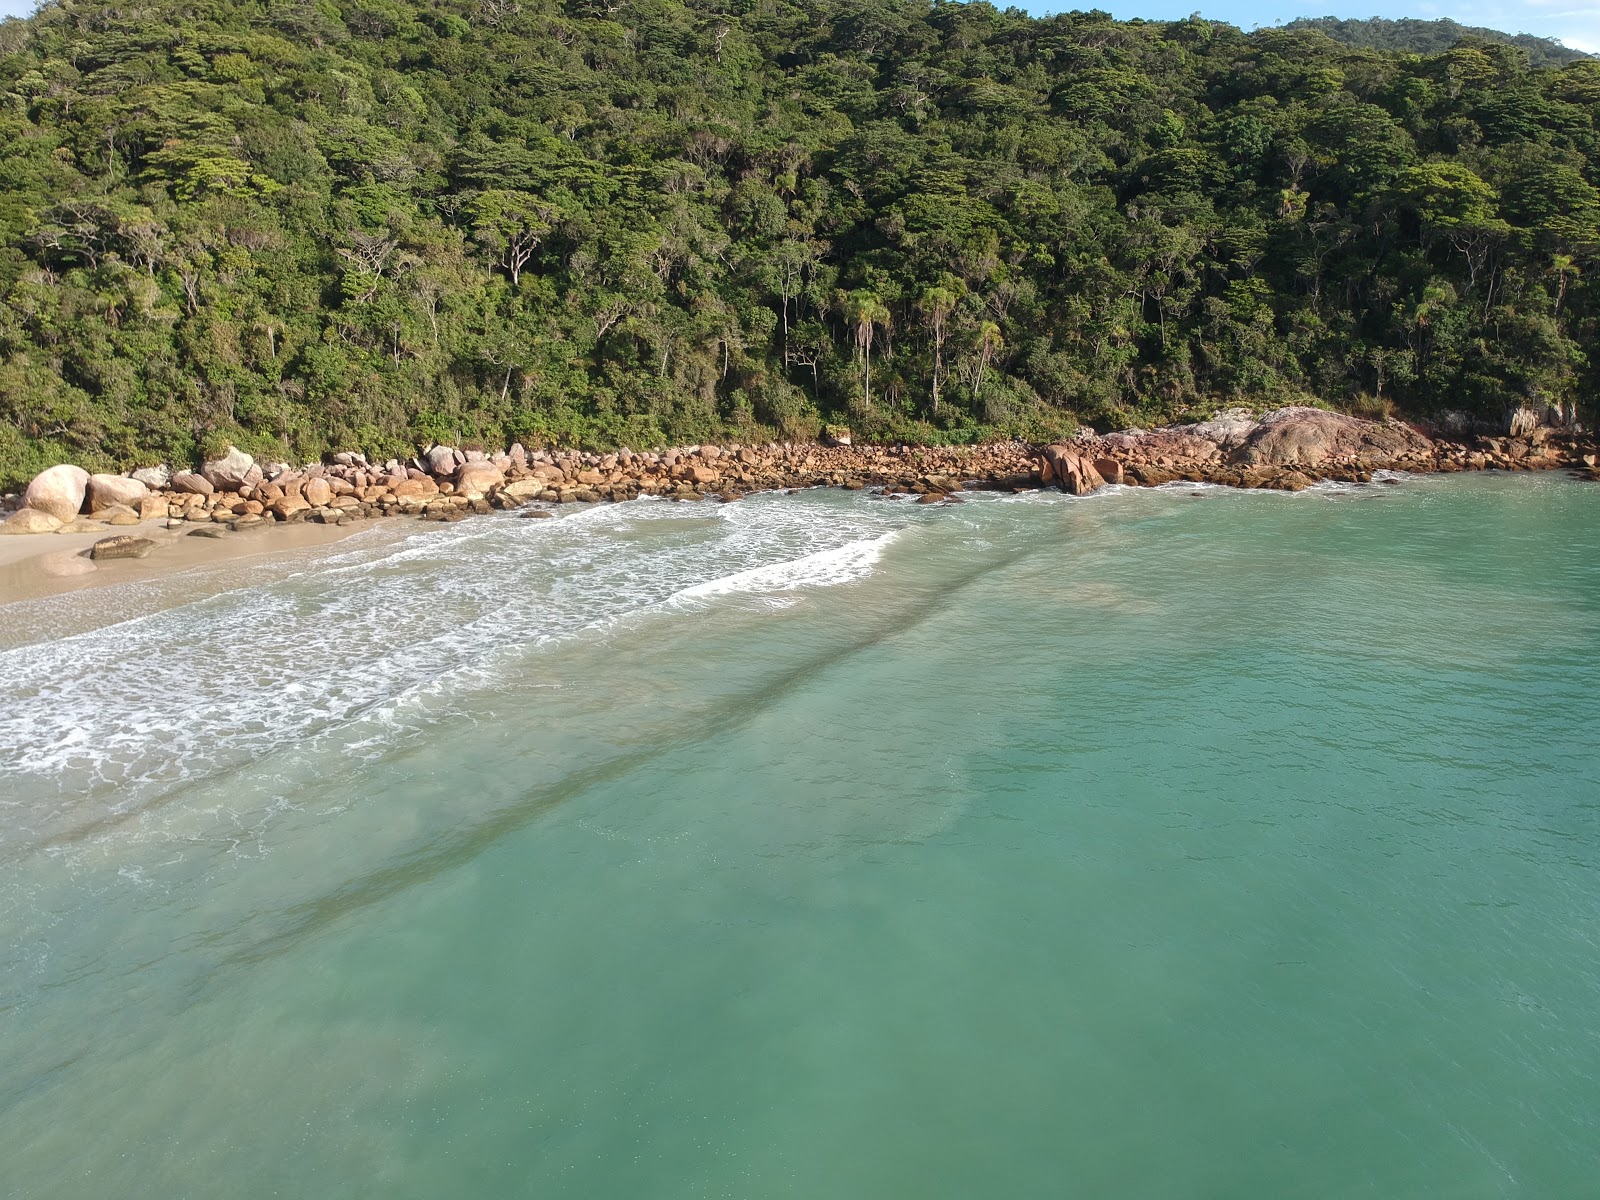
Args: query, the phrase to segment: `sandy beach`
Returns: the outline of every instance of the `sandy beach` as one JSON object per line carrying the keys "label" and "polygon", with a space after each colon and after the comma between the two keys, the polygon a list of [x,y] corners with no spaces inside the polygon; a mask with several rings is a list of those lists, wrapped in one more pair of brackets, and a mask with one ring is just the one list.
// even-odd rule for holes
{"label": "sandy beach", "polygon": [[[305,568],[321,551],[352,536],[398,538],[415,529],[413,522],[363,520],[342,526],[307,523],[272,524],[215,538],[190,537],[193,525],[170,529],[160,520],[103,532],[0,537],[0,648],[76,632],[235,588],[249,586]],[[149,538],[157,544],[146,558],[92,561],[87,554],[95,542],[113,535],[132,534]],[[104,603],[72,606],[70,617],[48,602],[54,596],[93,589],[104,593]]]}

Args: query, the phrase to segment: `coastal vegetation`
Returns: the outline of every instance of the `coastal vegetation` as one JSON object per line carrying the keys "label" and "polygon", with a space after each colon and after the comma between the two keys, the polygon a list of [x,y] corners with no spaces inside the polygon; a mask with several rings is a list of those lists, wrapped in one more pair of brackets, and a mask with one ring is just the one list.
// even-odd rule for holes
{"label": "coastal vegetation", "polygon": [[1340,42],[1359,47],[1432,55],[1449,51],[1465,38],[1517,46],[1527,52],[1530,64],[1536,67],[1559,67],[1591,56],[1552,39],[1528,34],[1509,34],[1489,28],[1463,25],[1451,19],[1383,18],[1350,19],[1331,17],[1309,17],[1289,21],[1282,27],[1289,30],[1318,30]]}
{"label": "coastal vegetation", "polygon": [[1428,55],[1342,44],[1317,29],[1241,30],[1204,20],[1121,22],[1095,11],[1040,18],[987,5],[905,0],[255,0],[56,0],[31,18],[0,23],[0,484],[65,460],[103,471],[159,461],[192,465],[233,443],[260,457],[306,461],[340,448],[382,459],[431,444],[604,446],[810,438],[835,421],[865,439],[955,443],[1202,418],[1224,406],[1303,404],[1494,425],[1525,408],[1582,416],[1593,393],[1600,241],[1600,61],[1534,67],[1524,47],[1470,38]]}

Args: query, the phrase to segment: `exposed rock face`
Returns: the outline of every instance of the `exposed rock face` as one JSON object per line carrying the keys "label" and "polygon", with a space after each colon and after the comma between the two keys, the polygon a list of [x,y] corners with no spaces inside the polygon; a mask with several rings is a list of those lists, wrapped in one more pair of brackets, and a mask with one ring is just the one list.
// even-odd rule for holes
{"label": "exposed rock face", "polygon": [[60,464],[43,471],[31,481],[26,491],[24,502],[27,507],[49,514],[61,522],[69,521],[78,514],[84,502],[89,476],[82,468],[68,464]]}
{"label": "exposed rock face", "polygon": [[181,493],[209,496],[216,490],[212,483],[201,475],[193,472],[176,472],[171,479],[171,490]]}
{"label": "exposed rock face", "polygon": [[108,474],[96,474],[89,477],[87,488],[88,507],[92,511],[116,505],[134,507],[140,504],[149,492],[149,487],[137,479]]}
{"label": "exposed rock face", "polygon": [[90,549],[90,557],[94,560],[132,558],[145,558],[157,544],[150,539],[134,535],[119,535],[98,540]]}
{"label": "exposed rock face", "polygon": [[153,489],[164,489],[171,485],[172,471],[165,465],[142,468],[132,472],[130,477]]}
{"label": "exposed rock face", "polygon": [[1122,484],[1125,479],[1124,468],[1118,460],[1110,458],[1097,458],[1093,464],[1095,471],[1099,473],[1108,484]]}
{"label": "exposed rock face", "polygon": [[471,498],[483,497],[506,482],[503,472],[488,461],[473,461],[461,466],[457,472],[455,481],[456,493]]}
{"label": "exposed rock face", "polygon": [[262,475],[256,467],[253,457],[230,445],[227,453],[220,458],[209,461],[204,464],[200,473],[215,488],[223,490],[234,490],[260,482]]}
{"label": "exposed rock face", "polygon": [[1044,479],[1046,483],[1055,482],[1062,490],[1074,495],[1087,495],[1105,484],[1105,480],[1096,469],[1092,460],[1082,456],[1076,446],[1064,444],[1048,446],[1044,452]]}
{"label": "exposed rock face", "polygon": [[1186,427],[1190,436],[1213,442],[1223,449],[1231,449],[1243,444],[1258,428],[1259,423],[1246,409],[1234,408],[1220,413],[1210,420]]}
{"label": "exposed rock face", "polygon": [[1429,440],[1402,425],[1369,422],[1341,414],[1305,407],[1290,407],[1267,412],[1246,441],[1240,456],[1245,463],[1278,466],[1316,466],[1331,458],[1359,455],[1363,453],[1393,456],[1409,450],[1424,451],[1430,447]]}
{"label": "exposed rock face", "polygon": [[24,507],[13,513],[0,527],[0,534],[19,534],[52,533],[56,531],[62,526],[63,522],[52,514],[39,509]]}

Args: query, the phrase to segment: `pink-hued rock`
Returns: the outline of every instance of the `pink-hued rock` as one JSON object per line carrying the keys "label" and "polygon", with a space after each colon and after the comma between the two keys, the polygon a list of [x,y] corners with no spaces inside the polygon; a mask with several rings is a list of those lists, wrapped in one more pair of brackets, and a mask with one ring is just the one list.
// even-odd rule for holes
{"label": "pink-hued rock", "polygon": [[210,481],[199,474],[192,472],[178,472],[173,475],[171,482],[171,489],[175,492],[205,496],[213,494],[216,490]]}
{"label": "pink-hued rock", "polygon": [[452,475],[459,464],[466,460],[455,448],[435,445],[424,454],[428,472],[436,478],[446,478]]}
{"label": "pink-hued rock", "polygon": [[503,471],[486,461],[471,461],[460,467],[456,474],[455,483],[456,494],[469,498],[482,497],[502,485],[505,481]]}
{"label": "pink-hued rock", "polygon": [[110,474],[96,474],[89,477],[87,488],[88,507],[90,512],[116,505],[134,507],[140,505],[150,490],[146,484],[136,479]]}
{"label": "pink-hued rock", "polygon": [[1046,447],[1042,472],[1045,483],[1055,482],[1062,490],[1078,496],[1089,494],[1105,484],[1105,480],[1096,469],[1093,462],[1080,455],[1073,446],[1062,444]]}
{"label": "pink-hued rock", "polygon": [[89,479],[88,472],[72,464],[59,464],[42,472],[31,481],[25,493],[24,503],[28,507],[51,515],[61,522],[70,521],[82,508]]}
{"label": "pink-hued rock", "polygon": [[329,482],[322,478],[314,478],[306,481],[302,488],[302,495],[306,503],[313,507],[326,507],[333,498],[333,489]]}

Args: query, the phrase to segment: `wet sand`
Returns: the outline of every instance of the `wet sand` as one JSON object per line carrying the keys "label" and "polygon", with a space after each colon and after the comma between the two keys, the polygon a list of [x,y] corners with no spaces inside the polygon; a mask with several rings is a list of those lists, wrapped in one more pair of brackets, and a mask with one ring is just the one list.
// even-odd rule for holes
{"label": "wet sand", "polygon": [[[169,530],[161,520],[101,532],[0,537],[0,648],[74,633],[227,590],[252,585],[302,569],[324,549],[353,536],[397,539],[416,530],[413,522],[376,519],[341,526],[306,523],[268,525],[215,538],[189,537],[193,524]],[[87,550],[98,540],[123,533],[147,537],[157,544],[144,559],[89,560]],[[57,595],[95,590],[97,603],[75,604],[66,610],[48,602]]]}

